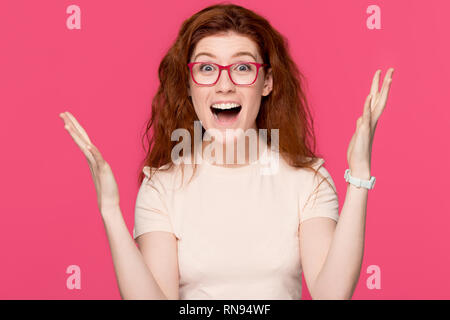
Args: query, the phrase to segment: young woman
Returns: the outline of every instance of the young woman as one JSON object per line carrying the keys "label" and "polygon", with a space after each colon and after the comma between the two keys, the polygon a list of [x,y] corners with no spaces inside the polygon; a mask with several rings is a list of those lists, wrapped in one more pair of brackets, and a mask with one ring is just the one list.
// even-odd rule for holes
{"label": "young woman", "polygon": [[[388,69],[380,93],[378,87],[381,69],[377,71],[347,152],[349,170],[344,177],[349,181],[344,204],[340,216],[337,196],[332,178],[323,166],[324,160],[314,153],[315,141],[310,114],[303,90],[301,75],[288,52],[286,41],[264,18],[240,6],[229,4],[210,6],[197,13],[184,22],[175,42],[161,62],[159,70],[160,86],[152,104],[152,114],[147,127],[147,133],[153,129],[149,142],[149,150],[139,181],[141,185],[137,196],[133,237],[129,234],[120,210],[118,189],[111,169],[75,118],[69,112],[61,113],[67,129],[88,160],[97,191],[99,207],[109,241],[121,297],[125,299],[301,299],[302,271],[313,299],[350,299],[359,277],[363,255],[366,206],[369,189],[373,187],[370,171],[372,143],[377,122],[385,107],[394,69]],[[267,163],[276,165],[269,174],[262,174],[262,154],[267,151],[272,155]],[[243,161],[238,161],[237,151],[228,158],[225,154],[242,142],[246,151]],[[267,129],[267,135],[248,140],[243,132],[260,131]],[[178,153],[180,140],[174,132],[184,129],[182,141],[190,147]],[[226,135],[227,130],[236,133],[234,137]],[[257,154],[253,158],[255,143]]]}

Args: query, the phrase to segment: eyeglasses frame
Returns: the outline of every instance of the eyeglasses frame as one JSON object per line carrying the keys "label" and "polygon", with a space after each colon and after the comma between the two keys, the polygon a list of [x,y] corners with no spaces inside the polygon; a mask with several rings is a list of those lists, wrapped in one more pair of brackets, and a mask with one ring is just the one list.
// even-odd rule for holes
{"label": "eyeglasses frame", "polygon": [[[228,65],[227,66],[223,66],[213,62],[191,62],[187,64],[190,70],[191,77],[192,79],[197,85],[202,86],[213,86],[217,83],[220,78],[222,70],[227,70],[229,78],[235,86],[249,86],[256,82],[259,72],[260,68],[264,66],[264,67],[269,66],[269,64],[253,62],[249,62],[241,61],[240,62],[236,62]],[[238,84],[234,82],[231,76],[230,70],[231,66],[236,65],[234,64],[239,64],[242,63],[248,64],[249,63],[255,65],[257,68],[257,72],[255,78],[253,82],[249,84]],[[213,64],[217,66],[219,70],[218,76],[215,82],[211,84],[199,84],[194,78],[193,74],[192,69],[195,64],[199,64],[200,63],[209,64]]]}

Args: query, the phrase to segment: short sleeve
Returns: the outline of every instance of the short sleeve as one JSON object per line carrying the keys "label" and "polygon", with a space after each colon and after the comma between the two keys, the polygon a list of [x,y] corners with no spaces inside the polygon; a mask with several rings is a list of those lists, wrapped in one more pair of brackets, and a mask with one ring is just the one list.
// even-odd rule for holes
{"label": "short sleeve", "polygon": [[317,174],[313,179],[310,189],[301,202],[300,209],[300,223],[306,220],[316,217],[328,217],[336,221],[339,219],[339,205],[337,193],[335,192],[336,188],[334,182],[329,173],[322,165],[324,161],[321,158],[319,163],[320,167],[318,171],[321,175]]}
{"label": "short sleeve", "polygon": [[156,174],[153,175],[151,181],[149,178],[149,174],[150,167],[146,166],[143,170],[145,176],[138,192],[135,207],[135,221],[133,231],[133,238],[135,239],[142,234],[153,231],[164,231],[173,233],[173,229],[164,199],[164,188]]}

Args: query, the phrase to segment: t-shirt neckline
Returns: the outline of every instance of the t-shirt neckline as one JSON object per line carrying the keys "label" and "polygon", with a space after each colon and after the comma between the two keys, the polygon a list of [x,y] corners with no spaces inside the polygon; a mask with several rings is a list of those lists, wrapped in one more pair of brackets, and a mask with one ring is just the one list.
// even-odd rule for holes
{"label": "t-shirt neckline", "polygon": [[[259,159],[254,160],[250,160],[250,162],[239,166],[230,167],[225,166],[221,164],[214,164],[210,162],[205,158],[201,157],[200,153],[201,151],[199,147],[197,150],[197,160],[199,156],[202,159],[198,166],[205,168],[208,172],[217,174],[225,176],[239,175],[251,173],[258,169],[262,167],[260,162],[263,152],[259,152]],[[259,136],[258,138],[260,146],[263,145],[264,150],[267,150],[267,144]]]}
{"label": "t-shirt neckline", "polygon": [[211,172],[228,176],[229,175],[243,174],[252,172],[255,169],[259,167],[259,161],[257,160],[251,162],[237,167],[229,167],[222,165],[218,165],[210,163],[208,160],[202,159],[200,166],[204,166],[207,170]]}

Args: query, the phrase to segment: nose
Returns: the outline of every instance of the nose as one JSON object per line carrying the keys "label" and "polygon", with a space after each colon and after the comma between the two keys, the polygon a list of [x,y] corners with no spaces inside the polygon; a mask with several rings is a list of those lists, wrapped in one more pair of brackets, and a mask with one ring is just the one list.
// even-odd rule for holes
{"label": "nose", "polygon": [[219,78],[215,86],[217,91],[228,91],[233,90],[235,86],[231,80],[229,76],[228,72],[226,69],[222,69],[220,73]]}

